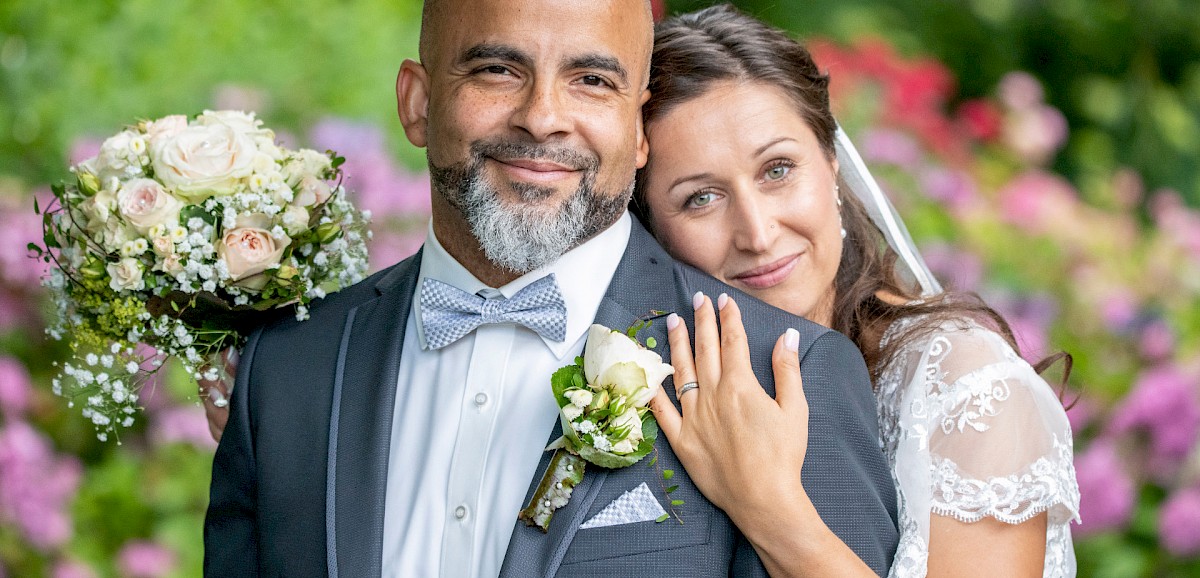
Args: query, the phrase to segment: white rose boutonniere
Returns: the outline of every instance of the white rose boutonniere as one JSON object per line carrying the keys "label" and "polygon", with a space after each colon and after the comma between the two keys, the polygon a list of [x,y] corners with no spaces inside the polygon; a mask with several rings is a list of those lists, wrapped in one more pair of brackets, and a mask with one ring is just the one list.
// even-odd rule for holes
{"label": "white rose boutonniere", "polygon": [[556,453],[531,502],[520,514],[520,519],[545,531],[555,510],[566,504],[575,485],[582,481],[586,463],[612,469],[632,466],[651,452],[658,433],[658,426],[647,406],[665,379],[675,371],[658,354],[642,346],[632,335],[646,324],[641,323],[625,334],[600,325],[592,325],[588,333],[584,354],[571,365],[559,369],[551,378],[552,390],[560,409],[563,436],[550,446]]}

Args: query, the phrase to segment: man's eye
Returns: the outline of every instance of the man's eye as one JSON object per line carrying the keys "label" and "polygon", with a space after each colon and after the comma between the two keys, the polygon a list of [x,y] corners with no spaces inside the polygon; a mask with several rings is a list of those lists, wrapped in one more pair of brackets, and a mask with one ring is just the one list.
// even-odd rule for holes
{"label": "man's eye", "polygon": [[603,77],[596,75],[586,75],[581,78],[581,82],[586,85],[591,86],[605,86],[609,84]]}
{"label": "man's eye", "polygon": [[497,74],[502,75],[508,73],[508,69],[503,66],[499,65],[492,65],[484,67],[480,71],[491,74]]}

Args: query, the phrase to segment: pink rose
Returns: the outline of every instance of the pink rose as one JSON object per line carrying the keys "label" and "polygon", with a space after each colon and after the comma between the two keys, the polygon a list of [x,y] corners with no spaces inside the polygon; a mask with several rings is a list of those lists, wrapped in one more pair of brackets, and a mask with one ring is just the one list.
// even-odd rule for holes
{"label": "pink rose", "polygon": [[164,190],[158,182],[150,179],[134,179],[125,183],[117,194],[118,212],[140,233],[145,234],[156,225],[170,226],[177,223],[183,203]]}
{"label": "pink rose", "polygon": [[292,240],[285,235],[282,242],[276,240],[267,228],[270,224],[270,218],[259,214],[239,217],[235,228],[227,230],[217,248],[218,254],[226,263],[230,276],[237,286],[257,291],[266,285],[267,279],[263,273],[269,268],[279,264],[285,249]]}

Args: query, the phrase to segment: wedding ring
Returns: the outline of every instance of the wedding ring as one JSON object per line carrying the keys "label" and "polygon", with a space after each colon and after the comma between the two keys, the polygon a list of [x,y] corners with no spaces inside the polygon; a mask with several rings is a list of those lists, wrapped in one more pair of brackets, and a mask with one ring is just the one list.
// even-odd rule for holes
{"label": "wedding ring", "polygon": [[677,397],[680,398],[686,393],[692,390],[700,388],[699,387],[698,383],[694,381],[683,384],[678,391]]}

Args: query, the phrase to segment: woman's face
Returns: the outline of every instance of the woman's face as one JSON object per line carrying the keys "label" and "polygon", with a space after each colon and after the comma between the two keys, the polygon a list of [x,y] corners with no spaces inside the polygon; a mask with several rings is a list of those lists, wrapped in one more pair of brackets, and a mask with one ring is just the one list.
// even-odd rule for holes
{"label": "woman's face", "polygon": [[841,225],[835,189],[837,164],[826,156],[811,129],[782,90],[766,84],[728,82],[715,85],[702,95],[679,105],[647,127],[650,150],[645,195],[658,239],[672,255],[772,305],[828,326],[831,321],[834,281],[842,251]]}

